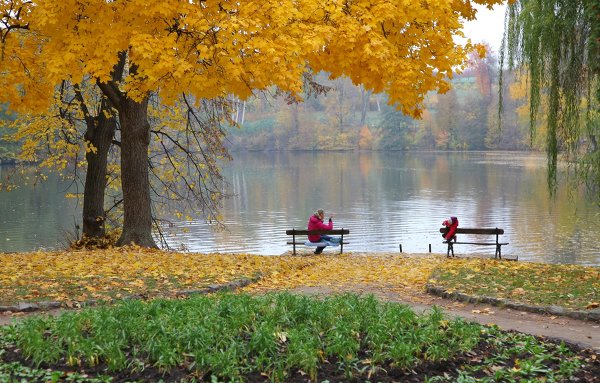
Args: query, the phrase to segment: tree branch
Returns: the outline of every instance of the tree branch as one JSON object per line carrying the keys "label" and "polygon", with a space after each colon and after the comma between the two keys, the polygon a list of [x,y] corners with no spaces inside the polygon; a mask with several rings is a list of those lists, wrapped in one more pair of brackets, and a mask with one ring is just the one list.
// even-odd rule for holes
{"label": "tree branch", "polygon": [[80,103],[80,107],[84,115],[85,120],[88,126],[88,127],[93,126],[93,118],[91,115],[81,92],[81,90],[78,84],[76,84],[72,87],[74,88],[75,97]]}
{"label": "tree branch", "polygon": [[110,82],[104,83],[97,80],[97,84],[102,91],[117,110],[124,97],[123,93],[119,89],[117,84],[122,80],[124,72],[126,61],[127,54],[125,50],[118,53],[118,62],[114,67],[111,73],[112,78]]}

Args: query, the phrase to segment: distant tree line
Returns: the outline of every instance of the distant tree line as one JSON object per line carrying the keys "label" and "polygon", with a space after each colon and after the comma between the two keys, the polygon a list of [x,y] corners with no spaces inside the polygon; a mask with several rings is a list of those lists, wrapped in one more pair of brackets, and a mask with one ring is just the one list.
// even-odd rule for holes
{"label": "distant tree line", "polygon": [[[452,80],[452,88],[445,94],[432,93],[427,95],[425,101],[426,108],[420,120],[405,115],[390,104],[386,94],[374,94],[360,85],[355,85],[345,76],[330,81],[326,73],[317,74],[313,80],[322,87],[320,92],[306,93],[302,102],[292,102],[276,92],[261,91],[246,101],[233,98],[229,99],[231,119],[238,124],[227,129],[227,145],[231,151],[247,150],[258,151],[281,150],[517,150],[542,149],[545,141],[544,121],[539,121],[540,129],[536,130],[536,137],[530,134],[527,104],[528,98],[525,82],[508,72],[504,72],[504,93],[502,119],[498,122],[498,65],[496,56],[493,52],[485,58],[480,58],[475,54],[471,55],[468,68]],[[0,159],[6,161],[15,158],[18,152],[17,143],[1,140],[0,145]],[[8,121],[13,117],[6,114],[5,108],[0,108],[0,120]]]}
{"label": "distant tree line", "polygon": [[[359,85],[353,85],[350,79],[342,77],[332,81],[327,80],[327,74],[321,73],[314,79],[327,88],[324,93],[313,95],[306,94],[303,102],[291,104],[277,95],[264,92],[239,105],[234,116],[239,125],[228,130],[229,146],[231,150],[430,150],[525,150],[542,148],[543,138],[530,136],[526,111],[527,95],[517,78],[505,72],[503,86],[506,87],[502,120],[498,122],[498,65],[496,57],[493,53],[482,59],[473,54],[466,70],[452,80],[452,89],[445,94],[428,94],[425,103],[426,108],[421,119],[415,119],[404,114],[389,103],[385,94],[373,94]],[[544,132],[541,128],[536,134],[543,137]]]}

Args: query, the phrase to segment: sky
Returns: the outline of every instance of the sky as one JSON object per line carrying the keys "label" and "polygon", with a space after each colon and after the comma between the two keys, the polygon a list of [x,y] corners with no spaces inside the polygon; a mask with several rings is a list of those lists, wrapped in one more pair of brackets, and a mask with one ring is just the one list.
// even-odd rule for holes
{"label": "sky", "polygon": [[502,36],[504,29],[504,13],[506,8],[505,4],[495,6],[492,11],[483,6],[475,5],[478,10],[476,16],[476,20],[472,21],[466,23],[464,29],[465,34],[473,43],[486,42],[491,46],[493,51],[498,53],[501,45]]}

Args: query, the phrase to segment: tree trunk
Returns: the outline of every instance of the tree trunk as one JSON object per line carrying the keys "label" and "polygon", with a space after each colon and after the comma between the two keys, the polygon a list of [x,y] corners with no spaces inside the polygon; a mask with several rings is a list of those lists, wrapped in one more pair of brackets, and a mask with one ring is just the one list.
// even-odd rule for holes
{"label": "tree trunk", "polygon": [[246,101],[243,101],[243,105],[241,119],[240,125],[243,125],[245,117]]}
{"label": "tree trunk", "polygon": [[361,113],[360,126],[364,126],[366,121],[366,117],[368,109],[369,104],[369,100],[371,93],[371,91],[366,91],[363,85],[360,87],[361,93]]}
{"label": "tree trunk", "polygon": [[150,139],[150,127],[147,113],[148,97],[138,103],[127,97],[123,97],[120,101],[119,108],[119,119],[121,127],[121,177],[123,196],[124,216],[123,231],[121,236],[117,242],[117,246],[133,244],[145,247],[157,247],[152,235],[152,221],[148,161],[148,151]]}
{"label": "tree trunk", "polygon": [[96,149],[95,153],[91,151],[86,153],[87,167],[86,178],[84,188],[83,211],[83,235],[89,238],[100,238],[104,236],[105,232],[105,222],[104,199],[107,180],[107,162],[108,152],[110,148],[116,127],[116,121],[115,117],[108,117],[104,114],[109,112],[108,101],[103,101],[98,116],[88,121],[85,139],[91,143]]}
{"label": "tree trunk", "polygon": [[299,137],[300,133],[299,109],[298,104],[299,103],[294,103],[291,107],[292,117],[292,132],[291,136],[293,139],[297,139]]}

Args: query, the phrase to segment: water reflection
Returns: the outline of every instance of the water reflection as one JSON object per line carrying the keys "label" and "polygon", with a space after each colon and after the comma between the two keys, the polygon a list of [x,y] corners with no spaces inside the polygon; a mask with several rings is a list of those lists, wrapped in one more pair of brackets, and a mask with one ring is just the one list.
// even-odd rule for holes
{"label": "water reflection", "polygon": [[[75,221],[81,221],[81,213],[77,213],[77,201],[65,198],[66,193],[72,185],[72,183],[60,180],[55,176],[50,176],[47,181],[33,186],[28,184],[33,180],[32,178],[21,180],[19,187],[11,192],[0,191],[0,252],[11,252],[30,251],[40,249],[64,248],[67,236],[75,234]],[[0,166],[0,178],[13,177],[15,169],[10,166]]]}
{"label": "water reflection", "polygon": [[[430,243],[434,252],[446,252],[437,229],[449,214],[458,215],[462,227],[492,226],[505,228],[505,239],[511,244],[502,250],[505,255],[527,260],[567,263],[600,264],[600,249],[597,239],[597,229],[600,225],[600,209],[578,196],[569,199],[566,190],[561,189],[555,199],[550,199],[546,189],[545,158],[541,155],[518,153],[487,153],[258,153],[236,154],[236,160],[224,170],[236,197],[225,202],[223,212],[229,231],[216,233],[200,222],[176,224],[179,234],[171,239],[171,245],[183,244],[193,251],[246,252],[264,254],[281,254],[287,250],[285,228],[305,228],[309,216],[318,206],[334,214],[336,227],[350,228],[348,251],[397,251],[401,243],[405,252],[426,252]],[[461,246],[458,253],[493,254],[493,248]],[[188,227],[189,233],[180,233],[183,227]]]}
{"label": "water reflection", "polygon": [[[223,203],[223,217],[228,230],[216,232],[202,221],[178,222],[168,231],[170,244],[175,248],[182,246],[192,251],[207,252],[245,252],[268,255],[281,254],[289,250],[285,230],[291,228],[305,228],[308,217],[320,206],[333,215],[336,227],[350,229],[348,251],[397,252],[400,243],[404,252],[426,253],[430,243],[434,253],[446,253],[437,229],[448,215],[458,215],[462,227],[492,226],[505,228],[505,240],[511,244],[502,249],[504,255],[521,259],[557,263],[600,265],[600,244],[597,237],[600,224],[600,209],[577,194],[570,199],[566,188],[560,188],[555,199],[549,197],[546,187],[545,159],[543,155],[520,153],[331,153],[235,153],[235,160],[223,170],[235,196]],[[74,201],[63,198],[69,183],[53,178],[38,188],[24,187],[13,193],[0,192],[0,251],[26,251],[57,246],[81,215]],[[457,247],[457,254],[482,254],[493,257],[494,248],[489,247],[466,247]]]}

